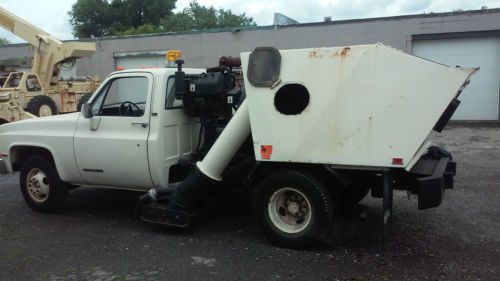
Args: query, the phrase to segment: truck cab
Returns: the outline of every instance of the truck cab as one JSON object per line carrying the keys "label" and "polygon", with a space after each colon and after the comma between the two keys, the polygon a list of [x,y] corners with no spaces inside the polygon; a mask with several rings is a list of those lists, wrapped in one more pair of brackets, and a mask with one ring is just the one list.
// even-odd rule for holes
{"label": "truck cab", "polygon": [[[57,181],[66,186],[93,185],[104,187],[145,191],[153,187],[168,186],[170,182],[178,180],[178,174],[172,175],[171,168],[178,165],[180,157],[188,159],[196,149],[198,142],[199,121],[188,116],[184,109],[182,101],[175,98],[174,75],[175,69],[146,69],[128,70],[111,73],[80,112],[41,118],[30,119],[3,125],[0,129],[1,139],[0,172],[24,171],[31,158],[41,156],[47,161],[57,175]],[[43,179],[50,173],[41,171],[30,175],[28,170],[25,181],[38,181],[38,186],[44,186]],[[44,206],[43,199],[49,195],[48,188],[34,188],[31,192],[39,194],[38,205]],[[201,73],[202,69],[184,69],[188,73]],[[27,200],[35,201],[36,195],[31,196],[28,188]],[[18,85],[27,81],[21,74]]]}
{"label": "truck cab", "polygon": [[[21,106],[25,108],[28,102],[28,100],[38,95],[44,95],[45,90],[41,84],[40,79],[36,73],[26,72],[13,72],[8,75],[5,82],[0,90],[0,92],[5,93],[13,93],[13,99]],[[46,110],[42,109],[41,116],[48,116]]]}
{"label": "truck cab", "polygon": [[[87,110],[86,116],[80,115],[75,128],[74,143],[76,161],[81,177],[80,183],[113,186],[132,189],[145,190],[155,186],[169,186],[169,170],[182,157],[188,157],[196,147],[198,139],[198,122],[188,117],[183,108],[182,100],[175,99],[175,88],[174,69],[149,70],[129,70],[117,72],[110,75],[81,111]],[[191,69],[191,73],[201,73],[201,69]]]}

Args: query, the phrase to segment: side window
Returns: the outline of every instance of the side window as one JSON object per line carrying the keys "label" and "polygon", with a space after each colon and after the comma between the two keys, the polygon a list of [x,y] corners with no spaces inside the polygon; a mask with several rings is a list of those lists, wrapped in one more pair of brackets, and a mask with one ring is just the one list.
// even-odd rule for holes
{"label": "side window", "polygon": [[41,91],[41,87],[39,82],[36,76],[34,75],[28,75],[28,76],[26,80],[26,87],[28,92],[37,92]]}
{"label": "side window", "polygon": [[175,94],[175,79],[174,77],[170,77],[168,78],[167,87],[166,100],[165,109],[169,109],[182,108],[183,106],[183,101],[180,99],[176,99]]}
{"label": "side window", "polygon": [[7,88],[17,88],[19,85],[21,81],[22,75],[22,73],[11,73],[8,77],[5,83],[4,87]]}
{"label": "side window", "polygon": [[144,115],[148,91],[148,79],[145,77],[124,77],[111,80],[94,102],[92,108],[93,114],[96,116],[113,116],[136,117],[142,116]]}

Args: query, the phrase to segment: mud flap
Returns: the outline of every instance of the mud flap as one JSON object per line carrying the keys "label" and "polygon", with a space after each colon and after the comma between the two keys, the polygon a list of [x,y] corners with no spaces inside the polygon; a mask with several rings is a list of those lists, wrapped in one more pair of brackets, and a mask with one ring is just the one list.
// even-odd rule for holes
{"label": "mud flap", "polygon": [[383,185],[383,224],[385,228],[386,232],[392,223],[393,211],[393,179],[392,172],[390,171],[385,171],[383,175],[384,176]]}

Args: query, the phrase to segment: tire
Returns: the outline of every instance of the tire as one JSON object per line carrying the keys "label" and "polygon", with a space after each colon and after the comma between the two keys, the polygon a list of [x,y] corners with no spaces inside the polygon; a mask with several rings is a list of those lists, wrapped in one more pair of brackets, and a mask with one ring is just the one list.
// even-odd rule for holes
{"label": "tire", "polygon": [[82,95],[79,101],[78,100],[77,108],[77,112],[80,112],[83,105],[83,104],[87,103],[92,95],[91,93],[87,93],[89,94]]}
{"label": "tire", "polygon": [[29,207],[36,211],[49,213],[59,211],[63,206],[67,198],[68,190],[65,184],[60,179],[57,171],[53,164],[45,158],[41,156],[34,156],[26,161],[20,171],[20,186],[22,194]]}
{"label": "tire", "polygon": [[49,116],[53,115],[57,115],[58,113],[57,107],[55,103],[50,97],[46,96],[39,95],[32,98],[28,103],[28,104],[25,110],[39,117]]}
{"label": "tire", "polygon": [[308,248],[322,242],[333,220],[334,207],[332,198],[328,189],[318,178],[309,173],[299,170],[278,170],[264,179],[256,187],[254,197],[254,210],[257,221],[266,238],[276,245],[284,247],[301,249]]}

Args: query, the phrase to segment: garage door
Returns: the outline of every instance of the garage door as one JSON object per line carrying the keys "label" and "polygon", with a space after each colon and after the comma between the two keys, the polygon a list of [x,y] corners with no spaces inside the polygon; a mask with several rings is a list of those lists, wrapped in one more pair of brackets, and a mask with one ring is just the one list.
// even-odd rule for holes
{"label": "garage door", "polygon": [[118,53],[114,53],[115,63],[115,67],[122,67],[126,69],[143,68],[164,68],[166,60],[165,59],[165,51],[148,51],[146,52],[136,52]]}
{"label": "garage door", "polygon": [[455,113],[452,119],[459,120],[498,120],[500,115],[499,111],[500,95],[500,38],[469,38],[465,39],[451,39],[433,40],[413,41],[413,54],[417,56],[421,57],[452,66],[459,65],[463,67],[474,67],[478,66],[482,69],[471,78],[471,82],[460,96],[461,104]]}

